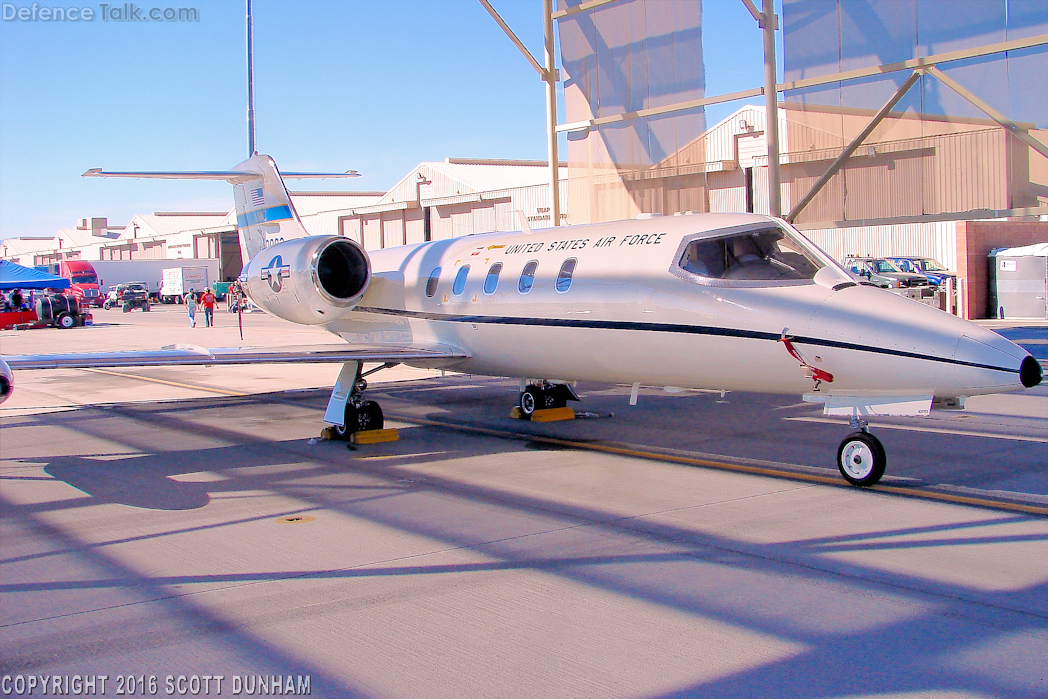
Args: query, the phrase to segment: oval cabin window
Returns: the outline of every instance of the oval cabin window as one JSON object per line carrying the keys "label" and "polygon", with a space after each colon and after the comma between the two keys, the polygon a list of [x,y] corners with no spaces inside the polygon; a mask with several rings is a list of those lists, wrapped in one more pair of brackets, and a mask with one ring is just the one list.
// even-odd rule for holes
{"label": "oval cabin window", "polygon": [[442,268],[438,266],[431,273],[427,281],[426,288],[426,297],[433,297],[436,292],[440,274]]}
{"label": "oval cabin window", "polygon": [[530,291],[534,284],[534,278],[538,264],[538,260],[532,260],[527,263],[522,271],[520,279],[518,283],[518,289],[520,293],[525,294]]}
{"label": "oval cabin window", "polygon": [[467,278],[470,268],[468,265],[463,265],[458,271],[454,280],[452,290],[453,294],[458,295],[462,294],[465,288]]}
{"label": "oval cabin window", "polygon": [[570,288],[572,280],[572,276],[577,262],[577,258],[568,258],[561,266],[556,282],[556,292],[563,293],[567,292]]}
{"label": "oval cabin window", "polygon": [[497,288],[500,274],[503,266],[502,262],[496,262],[490,267],[484,282],[484,293],[488,295],[494,294]]}

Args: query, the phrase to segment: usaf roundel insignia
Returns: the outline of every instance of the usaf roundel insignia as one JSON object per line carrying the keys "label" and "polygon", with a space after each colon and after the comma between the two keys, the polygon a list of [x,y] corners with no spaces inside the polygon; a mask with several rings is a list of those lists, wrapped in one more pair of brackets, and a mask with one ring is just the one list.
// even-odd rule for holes
{"label": "usaf roundel insignia", "polygon": [[283,279],[290,277],[290,266],[283,264],[281,256],[277,255],[261,270],[260,279],[267,281],[273,292],[280,292],[282,288]]}

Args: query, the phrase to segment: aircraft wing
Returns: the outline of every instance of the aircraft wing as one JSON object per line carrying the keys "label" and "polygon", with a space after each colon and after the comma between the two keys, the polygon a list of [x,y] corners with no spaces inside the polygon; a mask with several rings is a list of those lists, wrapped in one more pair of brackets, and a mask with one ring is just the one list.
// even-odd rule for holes
{"label": "aircraft wing", "polygon": [[275,347],[204,348],[199,346],[179,344],[152,350],[55,354],[9,355],[1,357],[11,369],[105,368],[150,366],[262,364],[376,362],[410,363],[416,365],[432,362],[435,366],[446,365],[451,360],[469,358],[466,352],[449,346],[417,344],[398,346],[368,345],[326,345]]}

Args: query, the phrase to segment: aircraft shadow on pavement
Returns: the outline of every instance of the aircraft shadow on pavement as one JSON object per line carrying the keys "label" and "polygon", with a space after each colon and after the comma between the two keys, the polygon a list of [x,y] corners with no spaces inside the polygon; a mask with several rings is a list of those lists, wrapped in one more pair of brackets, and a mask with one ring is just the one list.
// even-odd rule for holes
{"label": "aircraft shadow on pavement", "polygon": [[[529,570],[799,644],[804,650],[664,695],[718,697],[788,696],[820,697],[901,692],[955,691],[1034,697],[1028,675],[1012,676],[1022,668],[1000,657],[982,667],[944,661],[1026,633],[1044,642],[1048,619],[1048,582],[1008,591],[987,591],[945,581],[885,570],[824,554],[925,546],[978,546],[1019,541],[1045,541],[1044,535],[993,534],[993,529],[1029,520],[1017,514],[927,527],[902,527],[783,543],[760,544],[699,529],[656,523],[589,506],[467,482],[451,473],[421,475],[409,466],[484,454],[527,453],[529,444],[423,426],[406,430],[403,441],[367,452],[387,459],[359,458],[339,443],[308,445],[301,438],[282,441],[208,419],[191,419],[193,412],[252,405],[252,399],[187,402],[172,408],[129,406],[108,410],[103,420],[78,420],[67,412],[37,418],[133,449],[149,450],[152,429],[181,430],[229,444],[104,462],[69,456],[51,460],[45,469],[100,501],[154,509],[200,509],[213,493],[266,490],[303,504],[297,511],[329,511],[484,555],[485,562],[221,574],[145,576],[107,556],[103,545],[86,544],[39,517],[50,509],[76,506],[76,501],[20,506],[4,502],[4,517],[20,517],[60,548],[84,558],[96,570],[97,579],[1,583],[3,593],[119,588],[153,600],[198,635],[221,635],[256,665],[270,665],[278,672],[310,672],[329,694],[365,694],[268,644],[250,632],[171,592],[174,585],[300,579],[402,578],[500,570]],[[587,554],[585,542],[545,545],[542,532],[521,533],[521,520],[546,519],[545,533],[575,531],[619,543],[629,552]],[[121,641],[103,651],[81,643],[68,652],[114,654],[142,643],[165,643],[148,629],[130,633],[121,622]],[[33,669],[82,659],[54,657],[28,642],[8,666]],[[169,477],[202,470],[228,474],[229,479],[206,483],[178,483]],[[244,467],[307,463],[308,468],[278,473]],[[350,484],[333,488],[315,477],[324,474],[350,475]],[[199,526],[218,529],[232,524],[225,521]],[[938,533],[936,539],[912,541],[912,537]],[[1031,662],[1045,655],[1031,647]],[[808,487],[784,482],[784,489]],[[170,531],[135,538],[169,536]]]}

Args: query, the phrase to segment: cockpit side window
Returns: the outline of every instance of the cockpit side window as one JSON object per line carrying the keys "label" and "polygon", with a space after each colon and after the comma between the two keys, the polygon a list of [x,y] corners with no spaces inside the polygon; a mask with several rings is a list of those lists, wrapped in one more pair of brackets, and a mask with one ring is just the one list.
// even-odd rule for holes
{"label": "cockpit side window", "polygon": [[722,237],[702,238],[692,241],[687,245],[678,265],[687,272],[711,279],[762,281],[784,281],[811,280],[823,264],[805,251],[803,247],[786,235],[782,229],[776,227],[751,231],[746,231]]}

